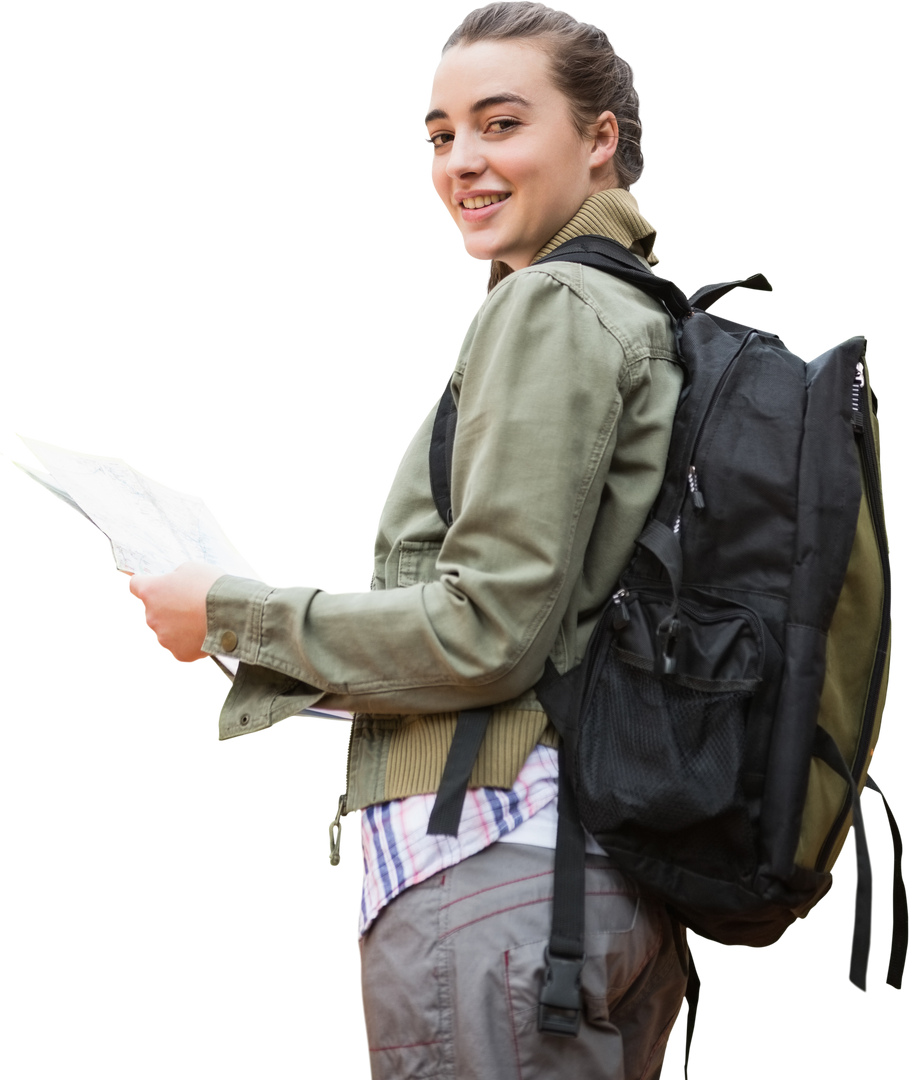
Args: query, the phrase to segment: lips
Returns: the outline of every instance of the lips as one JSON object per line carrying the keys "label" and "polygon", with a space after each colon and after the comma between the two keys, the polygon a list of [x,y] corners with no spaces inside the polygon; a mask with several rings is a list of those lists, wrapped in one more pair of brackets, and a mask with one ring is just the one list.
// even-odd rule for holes
{"label": "lips", "polygon": [[474,210],[467,210],[466,206],[461,205],[461,213],[466,221],[484,221],[489,217],[501,210],[501,208],[512,201],[511,197],[506,199],[501,199],[496,203],[491,203],[487,206],[481,206]]}

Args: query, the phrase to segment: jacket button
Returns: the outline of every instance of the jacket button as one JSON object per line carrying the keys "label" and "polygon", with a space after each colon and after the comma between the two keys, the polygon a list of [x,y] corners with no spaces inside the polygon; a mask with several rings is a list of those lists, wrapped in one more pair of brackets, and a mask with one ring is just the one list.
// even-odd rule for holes
{"label": "jacket button", "polygon": [[237,647],[238,641],[237,635],[232,631],[228,630],[222,634],[221,641],[221,648],[226,653],[230,653]]}

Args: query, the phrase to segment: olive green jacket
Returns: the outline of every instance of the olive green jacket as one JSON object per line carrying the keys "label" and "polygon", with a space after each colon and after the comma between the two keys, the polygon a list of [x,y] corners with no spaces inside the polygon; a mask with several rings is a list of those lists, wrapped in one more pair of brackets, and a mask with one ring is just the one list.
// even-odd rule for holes
{"label": "olive green jacket", "polygon": [[[404,455],[382,515],[375,547],[374,588],[370,593],[332,595],[313,588],[273,589],[259,582],[224,575],[208,592],[206,652],[219,653],[229,646],[242,663],[221,714],[221,738],[261,729],[314,704],[355,712],[349,768],[348,810],[437,788],[459,709],[497,704],[471,783],[508,788],[535,743],[554,743],[554,733],[532,691],[549,656],[562,671],[580,661],[599,614],[630,554],[660,485],[681,378],[670,319],[656,301],[610,275],[572,263],[547,263],[510,274],[489,294],[468,331],[451,380],[458,416],[452,467],[453,524],[447,530],[433,504],[427,462],[434,407]],[[653,235],[628,192],[605,192],[584,204],[576,232],[602,232],[647,255]],[[599,229],[590,226],[591,203]]]}

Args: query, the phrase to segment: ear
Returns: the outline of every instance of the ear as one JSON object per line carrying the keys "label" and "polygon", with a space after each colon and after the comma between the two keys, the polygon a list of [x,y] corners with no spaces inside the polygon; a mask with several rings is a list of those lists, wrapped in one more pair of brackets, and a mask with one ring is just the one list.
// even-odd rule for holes
{"label": "ear", "polygon": [[619,131],[617,119],[612,111],[605,111],[597,119],[592,127],[592,145],[589,165],[592,171],[601,170],[610,163],[618,147]]}

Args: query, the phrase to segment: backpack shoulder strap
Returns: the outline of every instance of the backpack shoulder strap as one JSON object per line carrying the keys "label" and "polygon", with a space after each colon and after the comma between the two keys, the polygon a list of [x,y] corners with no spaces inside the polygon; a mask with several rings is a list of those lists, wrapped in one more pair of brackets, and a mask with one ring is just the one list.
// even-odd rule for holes
{"label": "backpack shoulder strap", "polygon": [[590,266],[610,274],[637,287],[662,302],[674,319],[683,318],[691,312],[691,306],[680,289],[667,279],[659,278],[635,256],[617,241],[593,235],[587,235],[570,240],[556,248],[553,252],[536,262],[535,266],[556,261],[568,261]]}
{"label": "backpack shoulder strap", "polygon": [[[658,277],[617,241],[594,235],[588,235],[573,239],[561,245],[534,265],[557,261],[577,262],[611,274],[633,285],[662,302],[672,317],[677,320],[689,316],[695,307],[704,310],[726,293],[738,286],[765,291],[771,288],[764,275],[757,274],[743,280],[704,286],[689,299],[670,281]],[[429,460],[431,489],[437,510],[446,527],[451,525],[453,518],[450,487],[453,445],[457,419],[457,411],[449,383],[439,403],[431,438]]]}
{"label": "backpack shoulder strap", "polygon": [[[533,265],[556,261],[570,261],[593,267],[628,282],[662,302],[673,318],[680,319],[691,313],[692,307],[682,292],[670,281],[657,277],[636,257],[616,241],[595,235],[573,238]],[[445,525],[450,526],[453,519],[451,496],[451,469],[454,438],[457,421],[457,412],[449,382],[438,406],[431,437],[429,459],[431,490],[436,508]]]}
{"label": "backpack shoulder strap", "polygon": [[436,508],[445,526],[449,527],[452,523],[453,517],[451,499],[451,477],[453,446],[457,417],[450,380],[442,396],[437,410],[430,441],[429,464],[431,491]]}

